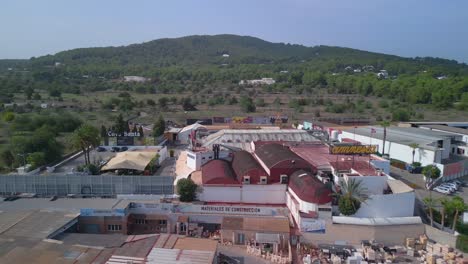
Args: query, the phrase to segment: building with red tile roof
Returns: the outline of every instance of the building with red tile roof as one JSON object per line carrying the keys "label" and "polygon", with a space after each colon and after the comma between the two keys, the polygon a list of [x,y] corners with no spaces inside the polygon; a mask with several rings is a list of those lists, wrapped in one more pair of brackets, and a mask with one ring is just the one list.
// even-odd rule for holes
{"label": "building with red tile roof", "polygon": [[301,169],[303,170],[315,172],[316,168],[292,151],[288,146],[280,144],[272,143],[270,144],[265,144],[255,148],[254,154],[257,159],[269,176],[268,179],[269,182],[280,182],[282,175],[288,176],[296,171]]}
{"label": "building with red tile roof", "polygon": [[258,162],[249,152],[245,151],[238,151],[233,154],[232,166],[235,173],[239,182],[243,182],[245,177],[249,177],[250,181],[250,184],[256,184],[260,183],[261,177],[268,177],[268,175],[262,167]]}
{"label": "building with red tile roof", "polygon": [[240,185],[239,181],[237,181],[236,176],[230,165],[228,161],[222,160],[211,160],[202,166],[202,185]]}

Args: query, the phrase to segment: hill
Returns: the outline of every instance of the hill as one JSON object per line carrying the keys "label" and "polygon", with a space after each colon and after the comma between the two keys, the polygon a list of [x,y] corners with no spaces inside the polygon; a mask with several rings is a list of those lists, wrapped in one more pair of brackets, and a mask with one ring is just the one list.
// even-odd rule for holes
{"label": "hill", "polygon": [[[434,68],[438,71],[444,71],[448,73],[467,73],[467,64],[460,64],[455,61],[435,58],[407,58],[340,47],[321,46],[309,47],[295,44],[273,43],[253,37],[223,34],[211,36],[199,35],[176,38],[167,38],[155,40],[139,44],[117,47],[80,48],[61,52],[56,54],[33,58],[29,62],[31,67],[52,66],[57,62],[72,67],[88,67],[97,66],[114,67],[124,70],[133,67],[138,67],[201,66],[227,64],[231,65],[244,64],[294,64],[307,62],[311,66],[315,65],[321,67],[321,64],[334,64],[336,70],[351,65],[372,65],[380,69],[389,66],[391,72],[408,72],[412,73],[418,70],[426,70]],[[0,60],[0,65],[7,64],[12,60],[4,61]],[[229,59],[222,57],[223,54],[230,54]]]}
{"label": "hill", "polygon": [[[209,94],[213,91],[218,92],[236,89],[240,95],[247,92],[236,86],[240,80],[267,77],[276,79],[276,84],[264,88],[268,93],[313,95],[322,92],[331,94],[373,96],[386,98],[404,103],[429,105],[439,108],[449,108],[456,105],[463,109],[468,109],[468,66],[455,61],[437,58],[408,58],[341,47],[321,46],[308,47],[294,44],[274,43],[248,36],[227,35],[197,36],[160,39],[139,44],[117,47],[84,48],[71,50],[27,60],[0,60],[0,86],[3,101],[11,101],[11,93],[26,92],[29,99],[35,90],[41,89],[49,91],[51,95],[58,95],[62,92],[75,94],[111,90],[120,90],[151,94],[186,93],[199,94],[202,90]],[[125,75],[136,75],[149,78],[151,82],[134,84],[122,82]],[[375,74],[382,70],[388,71],[388,75],[381,79]],[[347,107],[336,108],[341,111]],[[249,97],[256,94],[252,91]]]}

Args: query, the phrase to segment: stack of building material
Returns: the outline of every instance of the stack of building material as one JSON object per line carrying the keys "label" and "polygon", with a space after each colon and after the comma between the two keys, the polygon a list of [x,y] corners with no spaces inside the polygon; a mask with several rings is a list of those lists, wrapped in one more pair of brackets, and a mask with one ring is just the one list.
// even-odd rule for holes
{"label": "stack of building material", "polygon": [[427,264],[436,264],[437,255],[429,254],[426,255],[426,260]]}
{"label": "stack of building material", "polygon": [[416,242],[414,238],[406,238],[406,242],[405,245],[408,249],[408,247],[410,248],[414,248]]}
{"label": "stack of building material", "polygon": [[341,264],[342,262],[341,258],[340,257],[336,255],[332,255],[332,256],[331,260],[332,264]]}
{"label": "stack of building material", "polygon": [[365,253],[366,253],[365,258],[367,258],[368,261],[375,261],[376,259],[376,253],[372,248],[368,248]]}

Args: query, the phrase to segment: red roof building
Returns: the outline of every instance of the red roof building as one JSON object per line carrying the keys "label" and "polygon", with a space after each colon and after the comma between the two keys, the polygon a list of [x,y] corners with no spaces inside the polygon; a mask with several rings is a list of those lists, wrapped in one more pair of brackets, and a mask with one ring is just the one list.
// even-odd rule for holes
{"label": "red roof building", "polygon": [[268,144],[262,145],[256,148],[254,153],[257,158],[259,162],[265,170],[269,175],[268,182],[280,182],[281,175],[290,175],[294,172],[301,169],[306,171],[310,171],[314,172],[317,170],[312,165],[303,159],[295,153],[287,146],[271,143],[273,144]]}
{"label": "red roof building", "polygon": [[298,198],[302,201],[309,203],[316,204],[324,204],[328,203],[332,201],[331,190],[325,186],[322,182],[313,175],[308,172],[302,170],[298,170],[290,175],[289,184],[289,190],[294,192]]}
{"label": "red roof building", "polygon": [[233,154],[232,166],[235,173],[239,182],[243,182],[244,176],[248,176],[250,179],[250,184],[256,184],[260,183],[260,178],[263,176],[267,177],[268,175],[262,167],[252,155],[246,151],[238,151]]}
{"label": "red roof building", "polygon": [[224,160],[211,160],[202,166],[202,185],[240,185],[239,181],[237,181],[236,176],[228,162]]}

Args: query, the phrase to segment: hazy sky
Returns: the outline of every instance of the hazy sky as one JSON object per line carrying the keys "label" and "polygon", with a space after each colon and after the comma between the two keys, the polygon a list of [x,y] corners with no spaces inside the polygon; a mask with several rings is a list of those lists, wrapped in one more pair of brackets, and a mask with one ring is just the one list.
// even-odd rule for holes
{"label": "hazy sky", "polygon": [[296,43],[311,46],[320,44],[349,47],[404,56],[431,56],[448,58],[468,62],[468,0],[250,0],[232,0],[228,1],[216,0],[167,0],[163,1],[135,0],[42,0],[0,0],[0,58],[26,58],[54,53],[64,50],[81,47],[123,45],[142,42],[165,37],[176,37],[197,34],[219,34],[226,33],[255,36],[269,41]]}

